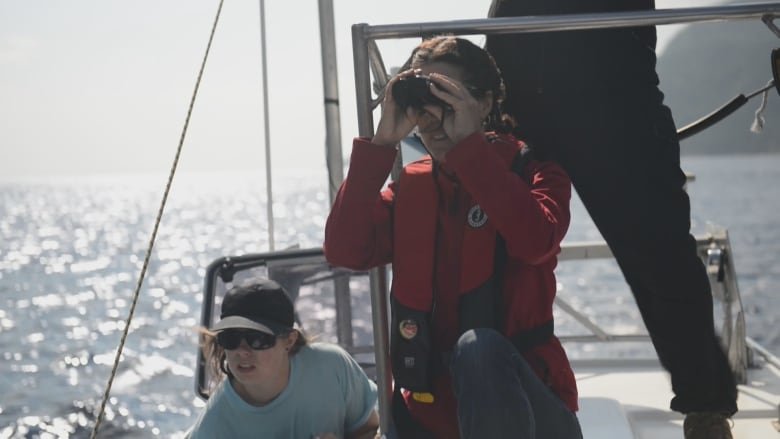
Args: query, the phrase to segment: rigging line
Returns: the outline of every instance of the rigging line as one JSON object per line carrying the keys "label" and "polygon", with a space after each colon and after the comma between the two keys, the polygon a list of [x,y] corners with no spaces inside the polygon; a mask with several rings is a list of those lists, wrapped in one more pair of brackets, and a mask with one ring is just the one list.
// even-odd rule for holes
{"label": "rigging line", "polygon": [[775,86],[775,82],[774,78],[769,81],[765,87],[751,94],[748,98],[752,97],[759,93],[763,93],[762,101],[759,107],[755,112],[754,121],[751,127],[751,131],[755,133],[759,133],[764,129],[765,119],[763,115],[767,105],[769,92],[769,89]]}
{"label": "rigging line", "polygon": [[90,439],[95,439],[104,415],[105,407],[109,397],[111,388],[117,371],[121,356],[129,331],[138,300],[140,292],[148,266],[161,220],[179,160],[195,101],[219,19],[224,0],[220,0],[209,38],[205,53],[202,61],[188,109],[175,156],[156,218],[151,236],[134,294],[133,299],[118,348],[115,357],[111,372]]}
{"label": "rigging line", "polygon": [[775,80],[771,79],[765,86],[754,91],[745,96],[748,99],[754,98],[753,97],[766,92],[771,88],[775,86]]}

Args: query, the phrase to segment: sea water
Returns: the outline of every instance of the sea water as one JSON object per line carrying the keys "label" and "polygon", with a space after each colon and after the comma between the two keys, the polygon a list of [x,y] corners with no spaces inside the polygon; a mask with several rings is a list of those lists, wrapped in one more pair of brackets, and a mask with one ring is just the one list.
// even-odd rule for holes
{"label": "sea water", "polygon": [[[89,437],[102,398],[144,263],[165,182],[165,175],[126,177],[54,178],[0,183],[0,396],[0,438],[42,438]],[[178,437],[192,423],[203,404],[193,389],[203,277],[208,264],[217,257],[268,251],[271,234],[267,220],[265,176],[260,173],[177,175],[161,221],[100,431],[100,437]],[[729,231],[749,335],[777,354],[780,350],[778,291],[780,267],[775,261],[780,251],[780,155],[684,157],[683,168],[697,177],[688,187],[692,202],[692,225],[695,233],[726,227]],[[561,264],[558,270],[559,296],[607,330],[616,333],[644,333],[639,314],[613,260]],[[329,202],[325,175],[274,175],[273,240],[276,249],[297,245],[303,248],[321,246]],[[566,242],[601,240],[600,235],[575,197],[572,224]],[[312,306],[320,297],[300,297],[312,320],[334,318],[331,306]],[[370,341],[370,316],[358,313],[355,337],[362,342]],[[566,347],[574,358],[598,354],[594,347]],[[555,311],[560,330],[571,331],[575,323]],[[319,334],[324,340],[335,341],[335,334]],[[369,297],[352,298],[365,306]]]}

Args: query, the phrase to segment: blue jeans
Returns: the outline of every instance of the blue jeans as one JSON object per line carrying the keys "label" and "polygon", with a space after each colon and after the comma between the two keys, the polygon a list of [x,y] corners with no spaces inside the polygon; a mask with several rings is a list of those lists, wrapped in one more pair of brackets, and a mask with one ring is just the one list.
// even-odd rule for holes
{"label": "blue jeans", "polygon": [[462,439],[483,438],[508,438],[581,439],[582,435],[577,416],[537,376],[508,339],[492,329],[481,328],[465,332],[458,341],[452,354],[450,366],[454,391],[458,406],[458,418],[460,434]]}

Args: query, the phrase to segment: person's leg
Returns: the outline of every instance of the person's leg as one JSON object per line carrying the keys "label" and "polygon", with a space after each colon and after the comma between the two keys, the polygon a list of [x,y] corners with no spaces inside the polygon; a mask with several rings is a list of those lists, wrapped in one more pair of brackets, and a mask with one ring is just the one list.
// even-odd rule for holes
{"label": "person's leg", "polygon": [[512,344],[502,335],[491,329],[477,329],[468,331],[461,336],[452,355],[450,366],[455,396],[458,404],[458,417],[461,436],[463,439],[493,437],[569,439],[582,438],[577,418],[551,390],[541,382]]}
{"label": "person's leg", "polygon": [[736,410],[736,386],[725,355],[715,335],[711,292],[705,269],[696,251],[695,241],[690,234],[690,209],[688,196],[684,190],[684,177],[679,164],[679,148],[670,111],[659,103],[636,97],[646,111],[631,111],[628,102],[612,99],[614,118],[621,117],[621,125],[615,127],[599,141],[583,143],[590,151],[607,150],[609,156],[599,158],[607,164],[596,165],[580,157],[577,162],[568,162],[566,167],[583,202],[614,254],[631,288],[662,364],[669,370],[675,395],[670,407],[678,412],[711,411],[733,414]]}

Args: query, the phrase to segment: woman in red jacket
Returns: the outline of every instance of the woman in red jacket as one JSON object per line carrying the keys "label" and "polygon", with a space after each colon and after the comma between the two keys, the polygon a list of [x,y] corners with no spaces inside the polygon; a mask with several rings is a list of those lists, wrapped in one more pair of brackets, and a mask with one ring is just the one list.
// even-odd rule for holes
{"label": "woman in red jacket", "polygon": [[[396,394],[415,424],[433,438],[579,438],[576,382],[565,352],[552,330],[552,307],[556,289],[554,273],[561,242],[569,225],[570,179],[557,164],[533,159],[524,144],[505,134],[508,128],[499,108],[504,95],[502,79],[490,55],[466,39],[444,36],[425,40],[413,51],[409,68],[388,82],[381,117],[374,138],[355,138],[349,171],[329,215],[325,235],[325,254],[331,264],[361,270],[393,263],[391,353]],[[396,156],[398,143],[414,130],[430,155],[406,166],[397,180],[382,190]],[[404,413],[393,414],[402,438],[413,436],[399,420]]]}

